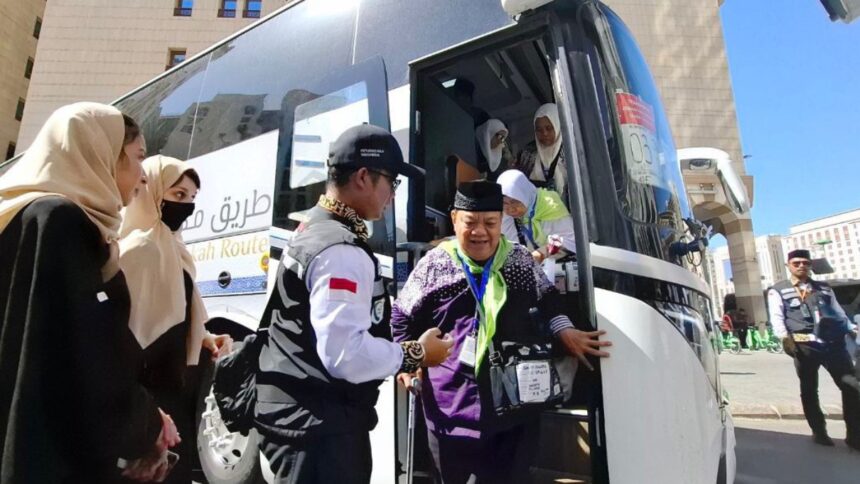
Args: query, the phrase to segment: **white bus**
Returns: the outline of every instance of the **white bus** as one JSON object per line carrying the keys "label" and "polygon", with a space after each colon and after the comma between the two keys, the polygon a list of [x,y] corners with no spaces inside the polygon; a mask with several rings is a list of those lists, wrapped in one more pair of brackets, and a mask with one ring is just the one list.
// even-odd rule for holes
{"label": "white bus", "polygon": [[[227,331],[239,340],[258,325],[282,246],[323,191],[328,144],[349,126],[368,122],[393,131],[409,161],[426,169],[424,182],[405,181],[384,220],[371,224],[371,242],[395,293],[427,242],[452,234],[446,215],[457,177],[455,161],[476,162],[475,122],[482,113],[506,122],[513,153],[533,139],[533,113],[544,102],[559,104],[569,191],[567,200],[577,233],[577,270],[558,270],[557,283],[564,293],[572,319],[582,328],[601,328],[613,343],[611,358],[600,361],[595,372],[578,372],[575,398],[561,409],[545,412],[534,482],[654,483],[681,484],[734,482],[734,428],[722,393],[713,341],[708,287],[678,254],[698,237],[679,169],[676,152],[657,88],[636,42],[620,18],[600,2],[576,0],[297,0],[122,97],[115,104],[140,122],[150,151],[189,160],[203,178],[196,211],[183,231],[198,264],[198,282],[212,317],[212,331]],[[201,398],[198,450],[209,483],[259,482],[263,475],[255,435],[232,435],[221,425],[212,400]],[[383,384],[377,408],[381,421],[372,434],[375,483],[403,482],[405,465],[405,397],[390,378]],[[428,454],[418,449],[416,482],[427,482]]]}

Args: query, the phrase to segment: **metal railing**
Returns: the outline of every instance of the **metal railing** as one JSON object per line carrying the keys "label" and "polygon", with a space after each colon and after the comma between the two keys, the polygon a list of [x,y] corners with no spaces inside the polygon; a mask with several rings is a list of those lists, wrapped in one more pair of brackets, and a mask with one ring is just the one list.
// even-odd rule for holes
{"label": "metal railing", "polygon": [[246,18],[260,18],[261,16],[261,11],[259,10],[250,10],[246,9],[244,10],[243,11],[243,17]]}
{"label": "metal railing", "polygon": [[192,15],[192,8],[175,8],[174,11],[174,16],[179,16],[188,17]]}
{"label": "metal railing", "polygon": [[227,18],[235,18],[236,16],[236,10],[234,9],[219,9],[218,12],[218,17]]}

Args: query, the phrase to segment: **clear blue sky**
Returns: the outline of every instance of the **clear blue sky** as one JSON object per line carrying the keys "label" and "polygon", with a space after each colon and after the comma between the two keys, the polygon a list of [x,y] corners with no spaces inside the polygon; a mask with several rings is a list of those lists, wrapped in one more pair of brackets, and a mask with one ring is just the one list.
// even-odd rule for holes
{"label": "clear blue sky", "polygon": [[860,207],[860,18],[849,24],[831,22],[818,0],[727,0],[720,9],[744,153],[753,156],[746,160],[747,171],[754,176],[753,224],[756,236],[771,233],[787,234],[790,225],[838,212]]}

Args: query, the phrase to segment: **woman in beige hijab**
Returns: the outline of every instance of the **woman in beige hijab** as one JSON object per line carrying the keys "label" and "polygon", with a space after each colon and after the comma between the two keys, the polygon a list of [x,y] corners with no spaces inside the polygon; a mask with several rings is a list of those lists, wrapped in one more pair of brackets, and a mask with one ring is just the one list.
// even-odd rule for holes
{"label": "woman in beige hijab", "polygon": [[137,382],[142,354],[128,326],[129,292],[123,274],[118,272],[117,244],[121,207],[132,199],[142,177],[143,139],[135,122],[113,107],[94,103],[80,103],[62,107],[52,114],[26,153],[0,180],[0,420],[0,484],[27,482],[115,482],[125,466],[124,476],[140,480],[160,479],[167,473],[167,448],[179,442],[175,427],[146,390]]}
{"label": "woman in beige hijab", "polygon": [[168,477],[170,482],[191,482],[191,455],[194,443],[196,399],[197,386],[194,377],[202,348],[210,349],[213,358],[230,351],[232,341],[228,335],[213,336],[204,329],[208,317],[201,297],[194,282],[196,272],[194,262],[181,237],[180,226],[194,211],[194,201],[200,188],[200,178],[190,165],[177,159],[157,155],[143,161],[143,170],[147,181],[125,212],[120,232],[120,265],[126,277],[132,297],[129,325],[144,353],[146,368],[142,381],[154,395],[158,404],[175,419],[179,432],[187,438],[178,448],[179,462]]}

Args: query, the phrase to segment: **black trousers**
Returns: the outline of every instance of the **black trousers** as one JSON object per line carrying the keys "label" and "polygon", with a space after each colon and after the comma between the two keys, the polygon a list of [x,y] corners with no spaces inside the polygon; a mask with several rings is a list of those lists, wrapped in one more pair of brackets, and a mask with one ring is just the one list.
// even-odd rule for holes
{"label": "black trousers", "polygon": [[740,341],[741,348],[747,349],[748,347],[747,341],[747,337],[749,329],[746,327],[741,328],[736,328],[736,334]]}
{"label": "black trousers", "polygon": [[371,447],[368,431],[326,436],[319,438],[286,442],[279,442],[263,436],[260,445],[260,449],[269,461],[271,469],[275,476],[275,482],[279,484],[366,484],[370,482],[372,467]]}
{"label": "black trousers", "polygon": [[445,436],[428,431],[429,446],[434,461],[436,481],[441,484],[517,484],[530,482],[529,469],[534,460],[539,442],[540,421],[537,417],[527,423],[516,426],[509,430],[479,439]]}
{"label": "black trousers", "polygon": [[805,416],[810,427],[815,432],[826,432],[826,426],[825,419],[820,406],[818,392],[818,373],[821,366],[825,367],[842,393],[843,413],[847,429],[847,439],[854,441],[860,440],[860,392],[853,386],[842,381],[842,377],[853,373],[853,366],[850,356],[844,346],[836,345],[822,346],[798,343],[795,359],[795,366],[800,382],[801,399]]}

